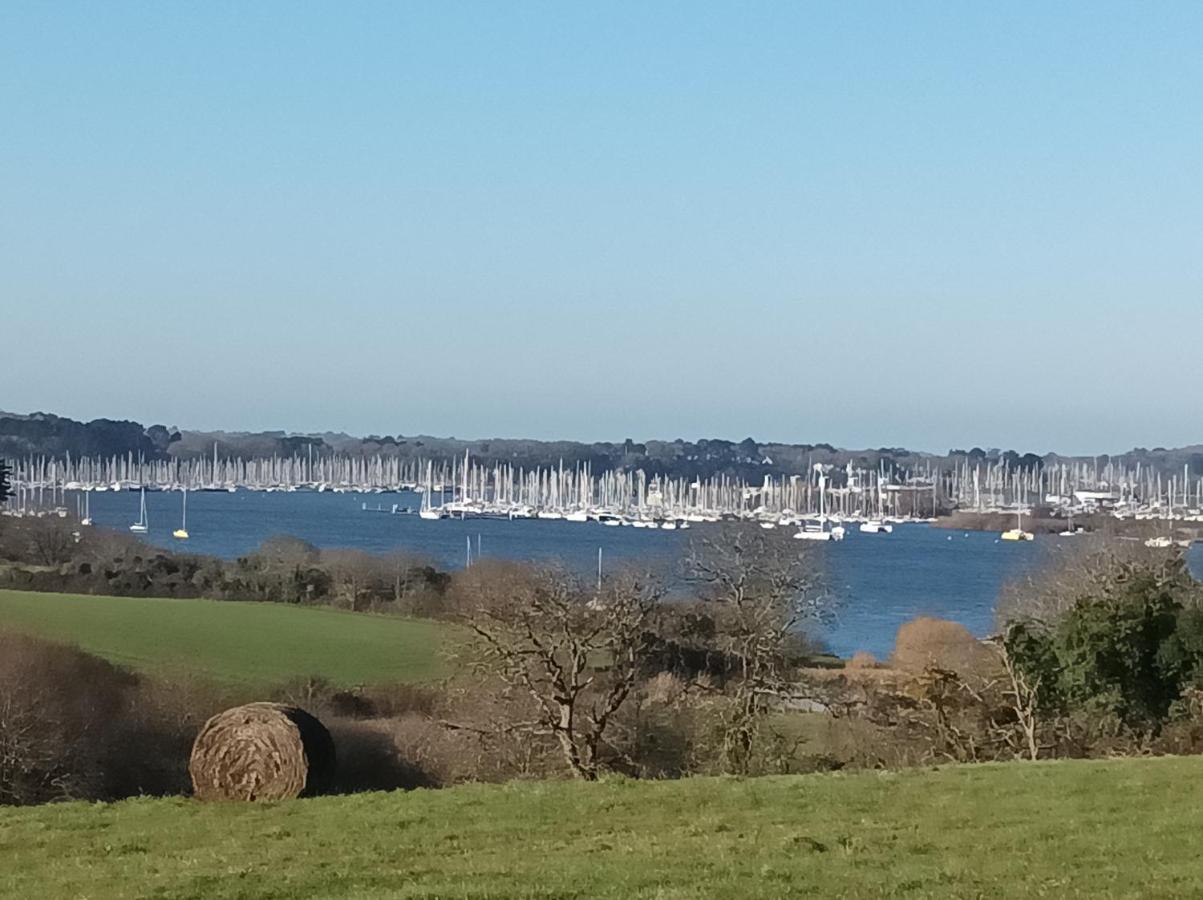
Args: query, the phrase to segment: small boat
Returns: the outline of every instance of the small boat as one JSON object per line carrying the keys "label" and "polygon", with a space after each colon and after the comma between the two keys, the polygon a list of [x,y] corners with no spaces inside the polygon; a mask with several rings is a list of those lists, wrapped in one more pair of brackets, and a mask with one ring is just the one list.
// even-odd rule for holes
{"label": "small boat", "polygon": [[1030,541],[1034,540],[1034,535],[1021,529],[1017,528],[1003,532],[1000,536],[1001,540],[1014,542],[1025,541]]}
{"label": "small boat", "polygon": [[187,490],[185,487],[182,494],[182,516],[181,527],[172,532],[175,539],[185,540],[189,538],[189,534],[186,528],[186,512]]}
{"label": "small boat", "polygon": [[567,513],[563,518],[567,521],[577,523],[584,523],[589,521],[588,514],[586,510],[577,510],[572,512]]}
{"label": "small boat", "polygon": [[804,521],[798,531],[793,535],[794,539],[800,540],[829,542],[834,541],[842,541],[846,535],[846,531],[842,525],[833,526],[832,522],[827,518],[825,502],[826,477],[821,466],[816,463],[815,470],[818,474],[818,483],[820,490],[819,519],[811,521]]}
{"label": "small boat", "polygon": [[1066,529],[1058,533],[1060,537],[1070,537],[1077,536],[1085,532],[1083,529],[1074,525],[1072,510],[1068,516],[1068,523]]}
{"label": "small boat", "polygon": [[139,518],[137,522],[129,526],[129,530],[134,533],[144,534],[148,532],[148,519],[145,496],[145,491],[143,489],[140,499],[140,511]]}
{"label": "small boat", "polygon": [[804,522],[799,530],[793,535],[794,539],[812,541],[822,541],[826,542],[843,540],[846,534],[845,529],[841,526],[832,526],[829,520],[824,519],[816,521]]}
{"label": "small boat", "polygon": [[865,522],[861,523],[858,530],[862,533],[873,534],[891,534],[893,531],[893,525],[879,520],[870,520]]}
{"label": "small boat", "polygon": [[1017,527],[1004,532],[1000,536],[1000,540],[1011,542],[1022,542],[1035,540],[1032,533],[1024,531],[1022,527],[1022,507],[1017,512]]}
{"label": "small boat", "polygon": [[86,526],[91,526],[93,522],[90,512],[90,490],[84,492],[84,514],[81,520],[81,525]]}

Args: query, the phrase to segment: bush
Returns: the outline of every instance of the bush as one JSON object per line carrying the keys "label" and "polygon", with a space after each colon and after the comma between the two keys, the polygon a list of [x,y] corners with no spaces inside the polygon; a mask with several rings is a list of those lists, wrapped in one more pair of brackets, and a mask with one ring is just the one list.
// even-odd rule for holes
{"label": "bush", "polygon": [[[325,720],[334,741],[338,760],[334,789],[338,794],[364,791],[409,789],[441,786],[451,774],[449,767],[442,766],[430,751],[418,752],[419,745],[428,749],[431,735],[438,736],[422,718],[357,720],[337,718]],[[429,766],[430,770],[413,761],[416,757]]]}
{"label": "bush", "polygon": [[845,663],[845,668],[851,670],[870,670],[879,668],[880,664],[872,654],[866,651],[858,651]]}
{"label": "bush", "polygon": [[446,613],[443,595],[450,578],[419,557],[399,552],[381,556],[346,550],[320,550],[296,538],[270,537],[257,551],[232,562],[213,557],[173,553],[149,546],[130,535],[104,529],[81,528],[73,520],[56,518],[7,520],[0,532],[0,559],[13,565],[0,567],[0,585],[19,589],[155,597],[208,597],[213,599],[332,604],[355,610],[384,610],[437,617]]}
{"label": "bush", "polygon": [[0,633],[0,804],[28,804],[58,799],[103,797],[112,793],[108,779],[109,761],[122,752],[112,724],[121,717],[135,680],[129,673],[76,649],[17,634]]}
{"label": "bush", "polygon": [[997,669],[996,655],[961,624],[936,618],[920,617],[902,625],[897,633],[892,662],[895,667],[907,672],[920,673],[930,669],[944,669],[963,676],[980,675]]}
{"label": "bush", "polygon": [[187,763],[192,740],[207,717],[231,703],[208,686],[194,682],[158,682],[137,676],[77,648],[19,634],[0,632],[0,804],[29,804],[64,799],[105,800],[144,794],[177,794],[188,790]]}

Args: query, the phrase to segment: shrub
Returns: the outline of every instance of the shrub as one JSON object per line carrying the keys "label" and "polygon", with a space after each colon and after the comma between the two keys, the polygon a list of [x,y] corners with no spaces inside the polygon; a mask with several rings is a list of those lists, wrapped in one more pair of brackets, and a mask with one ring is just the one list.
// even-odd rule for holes
{"label": "shrub", "polygon": [[107,764],[121,749],[112,725],[124,712],[127,695],[136,681],[129,673],[77,649],[18,634],[0,633],[0,803],[27,804],[57,799],[107,797],[111,792]]}
{"label": "shrub", "polygon": [[897,633],[892,662],[895,667],[911,673],[919,673],[929,669],[945,669],[964,676],[988,672],[997,668],[996,658],[992,651],[976,638],[961,624],[936,618],[920,617],[902,625]]}
{"label": "shrub", "polygon": [[192,742],[203,721],[236,699],[203,683],[187,681],[162,682],[141,678],[77,648],[19,634],[0,632],[0,804],[28,804],[63,799],[110,799],[145,794],[173,794],[187,792],[187,762]]}

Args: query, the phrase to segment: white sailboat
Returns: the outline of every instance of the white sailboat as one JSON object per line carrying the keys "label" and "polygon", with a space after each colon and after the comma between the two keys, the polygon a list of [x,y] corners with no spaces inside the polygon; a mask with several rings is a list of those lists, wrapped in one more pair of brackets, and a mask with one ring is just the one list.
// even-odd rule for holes
{"label": "white sailboat", "polygon": [[186,528],[187,489],[184,488],[182,498],[182,518],[181,527],[173,532],[173,537],[177,539],[184,540],[189,539],[189,534]]}
{"label": "white sailboat", "polygon": [[140,494],[140,511],[139,518],[137,522],[129,526],[129,530],[135,533],[144,534],[148,532],[148,519],[144,488],[142,488]]}
{"label": "white sailboat", "polygon": [[805,522],[793,536],[795,539],[815,541],[839,541],[844,539],[846,532],[842,526],[833,527],[830,520],[823,518],[817,521]]}
{"label": "white sailboat", "polygon": [[1068,523],[1067,528],[1059,533],[1059,536],[1065,537],[1076,536],[1082,533],[1081,530],[1075,527],[1072,510],[1068,513]]}
{"label": "white sailboat", "polygon": [[1017,542],[1030,541],[1034,540],[1034,534],[1023,530],[1022,525],[1022,504],[1017,511],[1017,527],[1002,533],[1000,540]]}
{"label": "white sailboat", "polygon": [[428,473],[427,484],[423,493],[423,497],[421,507],[419,513],[420,518],[426,520],[438,520],[446,517],[446,511],[440,506],[435,508],[432,503],[433,487],[433,464],[428,462]]}
{"label": "white sailboat", "polygon": [[81,520],[81,525],[86,526],[91,526],[93,522],[90,512],[90,490],[84,492],[84,514]]}
{"label": "white sailboat", "polygon": [[822,472],[821,467],[816,464],[816,470],[819,471],[818,482],[820,491],[819,498],[819,517],[817,521],[804,522],[797,532],[793,535],[794,539],[813,541],[839,541],[844,539],[846,531],[842,526],[834,526],[826,517],[825,500],[826,477]]}
{"label": "white sailboat", "polygon": [[879,520],[873,519],[860,524],[859,529],[860,533],[877,534],[891,534],[893,531],[893,525]]}

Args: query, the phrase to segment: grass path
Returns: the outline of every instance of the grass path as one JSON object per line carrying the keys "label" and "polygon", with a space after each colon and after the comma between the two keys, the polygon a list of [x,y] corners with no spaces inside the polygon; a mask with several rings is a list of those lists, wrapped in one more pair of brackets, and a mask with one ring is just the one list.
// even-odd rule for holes
{"label": "grass path", "polygon": [[328,609],[243,602],[104,597],[0,590],[0,626],[72,643],[115,662],[146,672],[198,674],[228,683],[255,684],[278,683],[297,676],[319,675],[339,684],[428,679],[441,674],[439,649],[446,627],[429,621],[351,613]]}
{"label": "grass path", "polygon": [[110,805],[71,804],[0,812],[0,896],[100,898],[566,898],[937,898],[1134,898],[1198,896],[1202,885],[1203,759],[1144,759],[957,767],[897,774],[826,775],[745,780],[698,779],[675,782],[531,783],[296,801],[269,807],[204,805],[188,800],[136,800]]}

